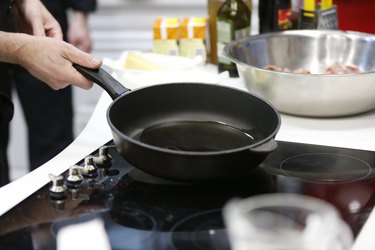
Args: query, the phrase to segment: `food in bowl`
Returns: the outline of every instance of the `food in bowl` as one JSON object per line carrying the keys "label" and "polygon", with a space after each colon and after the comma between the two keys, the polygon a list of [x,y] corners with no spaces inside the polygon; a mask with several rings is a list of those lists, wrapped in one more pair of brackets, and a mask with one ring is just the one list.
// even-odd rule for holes
{"label": "food in bowl", "polygon": [[330,67],[329,67],[325,70],[325,74],[346,74],[357,73],[361,73],[361,71],[357,66],[353,65],[344,65],[339,63],[335,63],[335,64]]}
{"label": "food in bowl", "polygon": [[311,74],[311,71],[306,69],[301,68],[294,70],[290,70],[289,68],[285,67],[281,67],[274,65],[268,65],[264,67],[264,69],[268,70],[284,72],[289,73],[294,73],[307,74]]}
{"label": "food in bowl", "polygon": [[[335,64],[325,69],[324,73],[322,74],[346,74],[357,73],[361,73],[361,71],[357,66],[353,65],[344,65],[339,63],[335,63]],[[264,69],[269,70],[284,72],[289,73],[310,74],[311,74],[311,71],[307,69],[299,68],[295,70],[292,70],[286,67],[281,67],[274,65],[268,65],[264,67]]]}

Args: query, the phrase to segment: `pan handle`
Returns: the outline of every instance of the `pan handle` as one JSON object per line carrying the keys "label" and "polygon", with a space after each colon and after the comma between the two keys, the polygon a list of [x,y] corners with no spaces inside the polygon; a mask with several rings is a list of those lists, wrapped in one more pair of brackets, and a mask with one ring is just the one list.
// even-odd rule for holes
{"label": "pan handle", "polygon": [[107,72],[103,69],[101,68],[97,69],[93,69],[87,68],[83,66],[75,64],[73,64],[73,67],[88,79],[96,83],[108,93],[113,100],[114,100],[126,92],[130,91],[131,90],[125,87]]}
{"label": "pan handle", "polygon": [[266,142],[258,146],[249,149],[251,152],[261,154],[265,153],[269,153],[275,150],[278,146],[277,141],[273,139],[271,139]]}

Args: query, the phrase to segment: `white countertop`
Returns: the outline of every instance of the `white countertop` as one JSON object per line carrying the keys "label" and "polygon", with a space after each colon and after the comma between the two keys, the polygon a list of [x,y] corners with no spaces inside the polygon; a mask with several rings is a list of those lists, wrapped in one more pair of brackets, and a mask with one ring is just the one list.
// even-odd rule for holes
{"label": "white countertop", "polygon": [[[73,143],[58,155],[51,160],[32,172],[5,186],[0,189],[0,216],[40,188],[49,182],[48,175],[51,173],[57,175],[67,170],[70,166],[79,161],[105,143],[112,139],[111,132],[106,120],[106,113],[108,105],[112,102],[107,93],[103,93],[86,127]],[[375,111],[364,114],[344,118],[328,119],[305,118],[286,115],[281,114],[281,127],[275,139],[279,140],[351,148],[375,151]],[[373,212],[364,228],[358,237],[353,249],[358,250],[370,249],[371,246],[375,246],[375,238],[369,233],[375,231],[375,215]],[[227,79],[219,83],[245,89],[243,82],[239,79]],[[208,65],[207,72],[214,72],[215,69]]]}

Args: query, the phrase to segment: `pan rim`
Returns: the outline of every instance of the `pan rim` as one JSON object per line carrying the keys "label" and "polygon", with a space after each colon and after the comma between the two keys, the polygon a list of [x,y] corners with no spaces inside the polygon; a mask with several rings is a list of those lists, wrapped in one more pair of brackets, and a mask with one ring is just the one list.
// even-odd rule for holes
{"label": "pan rim", "polygon": [[[106,115],[107,121],[113,133],[114,133],[122,139],[127,141],[140,147],[146,148],[151,150],[164,153],[177,155],[200,156],[209,156],[230,154],[250,149],[255,148],[269,141],[274,139],[279,130],[281,126],[281,118],[280,114],[272,104],[268,101],[262,98],[257,95],[245,90],[229,86],[222,85],[218,84],[204,83],[192,82],[179,82],[177,83],[165,83],[161,84],[142,87],[135,90],[128,91],[123,94],[114,100],[108,107]],[[113,106],[121,99],[133,93],[141,91],[145,89],[152,88],[157,86],[168,85],[172,85],[181,85],[185,84],[196,85],[202,85],[213,86],[230,89],[239,92],[241,92],[254,97],[270,107],[277,119],[277,123],[272,133],[267,136],[259,141],[246,146],[230,149],[225,150],[209,151],[202,152],[200,151],[190,151],[174,150],[166,148],[156,146],[145,143],[138,140],[120,131],[112,122],[110,118],[110,113]]]}

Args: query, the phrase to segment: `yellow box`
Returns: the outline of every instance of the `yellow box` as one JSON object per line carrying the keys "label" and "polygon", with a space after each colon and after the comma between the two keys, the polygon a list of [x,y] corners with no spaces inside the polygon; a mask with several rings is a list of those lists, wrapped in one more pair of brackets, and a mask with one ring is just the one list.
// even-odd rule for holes
{"label": "yellow box", "polygon": [[174,40],[178,40],[179,38],[179,29],[180,23],[178,18],[157,18],[154,23],[153,30],[154,36],[154,40],[167,40],[171,39]]}
{"label": "yellow box", "polygon": [[192,39],[196,38],[201,39],[205,39],[206,37],[206,28],[207,22],[206,18],[193,17],[191,18],[184,18],[181,24],[181,29],[180,38],[185,39],[183,38]]}

